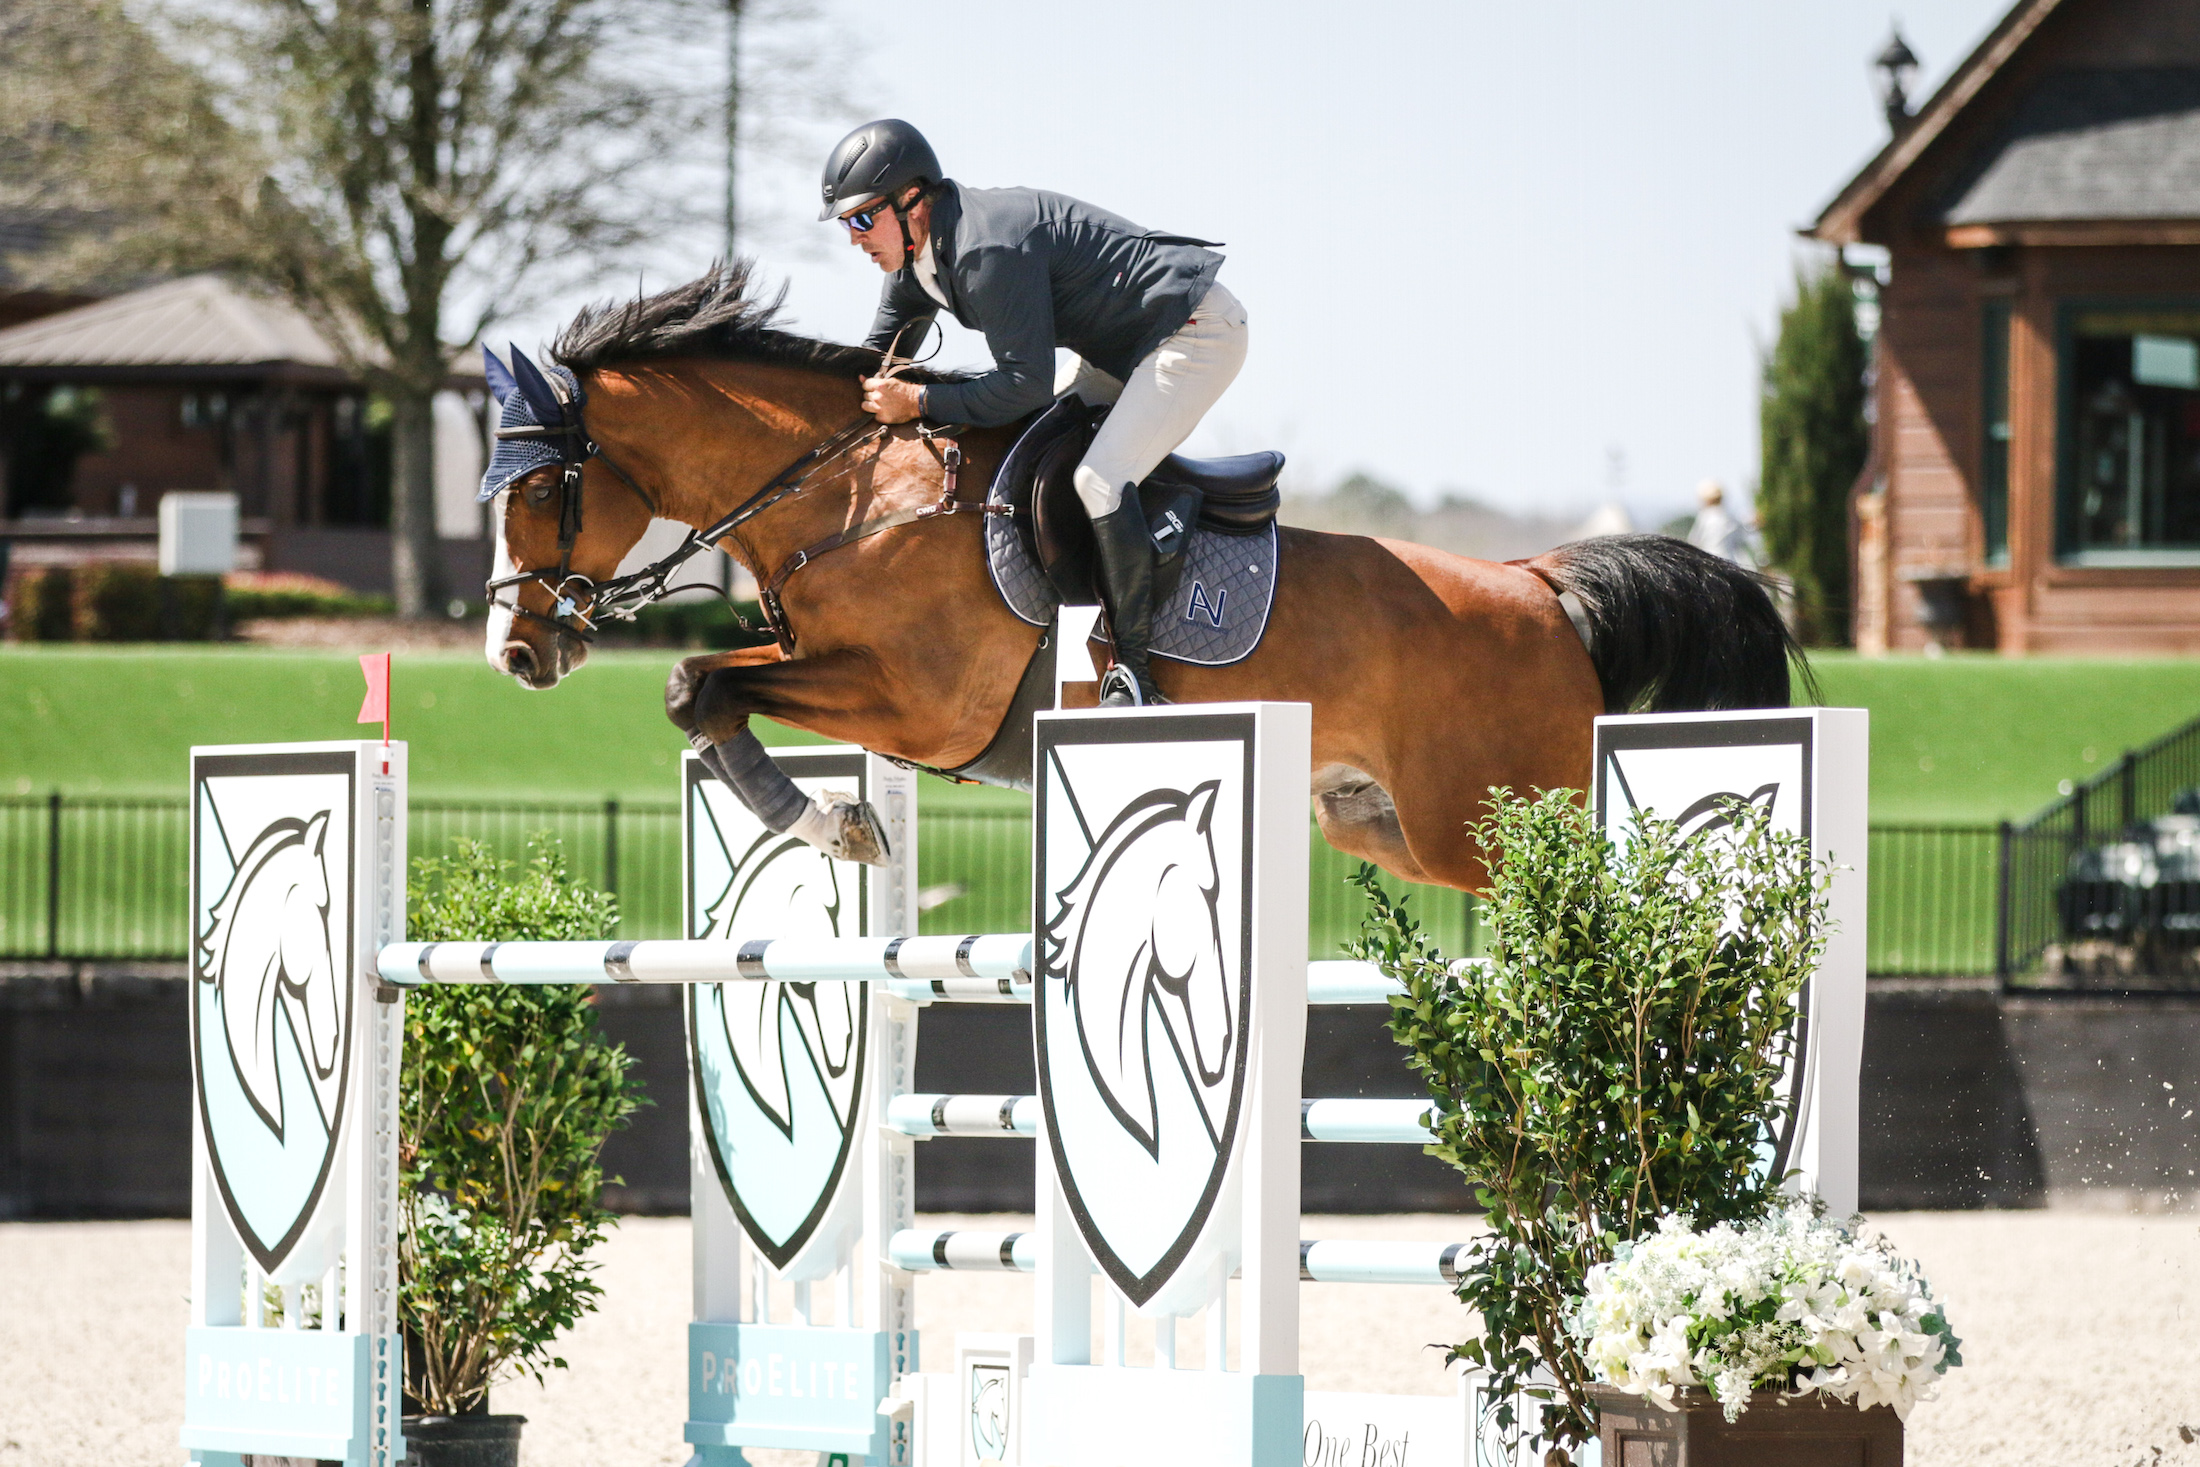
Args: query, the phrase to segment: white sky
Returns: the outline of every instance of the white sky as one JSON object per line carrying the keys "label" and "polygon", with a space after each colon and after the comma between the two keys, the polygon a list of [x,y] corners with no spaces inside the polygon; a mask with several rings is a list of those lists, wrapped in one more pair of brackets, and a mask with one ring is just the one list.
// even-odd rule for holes
{"label": "white sky", "polygon": [[[1800,249],[1793,234],[1885,138],[1869,63],[1887,36],[1890,14],[1871,0],[1578,0],[1526,5],[1474,0],[1383,0],[1356,5],[1122,0],[1094,8],[1001,0],[942,0],[911,6],[820,0],[827,21],[862,47],[844,82],[857,114],[905,116],[929,135],[951,176],[974,185],[1039,185],[1085,198],[1146,225],[1228,242],[1223,278],[1248,306],[1250,362],[1187,451],[1286,450],[1304,488],[1362,467],[1425,501],[1453,489],[1517,511],[1572,514],[1615,496],[1651,525],[1691,502],[1703,476],[1745,486],[1755,477],[1757,364]],[[868,326],[880,276],[828,226],[809,223],[822,150],[843,128],[819,125],[817,156],[744,159],[744,245],[790,285],[790,311],[804,330],[854,340]],[[2000,16],[2006,0],[1909,0],[1899,17],[1930,90]],[[983,365],[982,339],[951,329],[942,363]],[[694,267],[713,251],[715,229],[698,227]],[[715,42],[699,46],[698,65],[720,64]]]}

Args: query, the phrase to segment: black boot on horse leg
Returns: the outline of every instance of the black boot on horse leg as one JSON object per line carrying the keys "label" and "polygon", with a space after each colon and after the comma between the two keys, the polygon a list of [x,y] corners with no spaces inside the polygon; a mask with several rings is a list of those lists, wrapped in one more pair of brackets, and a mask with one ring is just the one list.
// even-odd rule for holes
{"label": "black boot on horse leg", "polygon": [[1100,682],[1100,704],[1109,708],[1165,703],[1152,677],[1149,654],[1153,611],[1154,548],[1135,486],[1126,486],[1117,509],[1092,519],[1102,599],[1106,606],[1115,662]]}
{"label": "black boot on horse leg", "polygon": [[882,866],[889,860],[889,845],[883,825],[873,805],[842,791],[824,791],[809,797],[775,764],[753,732],[745,729],[735,738],[712,745],[702,734],[694,737],[704,763],[768,829],[781,834],[792,834],[837,859]]}
{"label": "black boot on horse leg", "polygon": [[841,791],[824,791],[813,797],[805,794],[771,759],[743,717],[732,736],[716,741],[704,729],[697,705],[702,684],[721,667],[721,658],[693,658],[682,663],[670,676],[666,698],[668,717],[683,730],[705,764],[766,827],[776,833],[792,834],[835,858],[882,866],[889,859],[889,845],[882,822],[872,804]]}

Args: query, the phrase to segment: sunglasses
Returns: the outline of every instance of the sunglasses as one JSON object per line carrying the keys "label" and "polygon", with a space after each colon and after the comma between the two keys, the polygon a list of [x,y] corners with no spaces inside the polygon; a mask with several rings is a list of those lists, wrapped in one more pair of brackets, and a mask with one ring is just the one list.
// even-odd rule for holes
{"label": "sunglasses", "polygon": [[839,217],[839,221],[845,225],[851,233],[862,233],[870,231],[881,217],[888,212],[888,205],[882,200],[873,203],[858,211]]}

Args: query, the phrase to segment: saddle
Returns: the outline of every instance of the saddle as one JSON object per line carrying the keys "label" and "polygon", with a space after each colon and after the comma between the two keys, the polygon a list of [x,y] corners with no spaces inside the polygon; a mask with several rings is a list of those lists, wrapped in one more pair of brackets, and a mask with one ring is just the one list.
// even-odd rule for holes
{"label": "saddle", "polygon": [[[993,501],[1008,503],[1023,543],[1065,604],[1093,605],[1098,603],[1092,524],[1074,488],[1073,474],[1109,411],[1107,405],[1089,406],[1067,394],[1031,419],[997,469]],[[1194,526],[1226,535],[1254,535],[1267,529],[1281,505],[1277,479],[1284,464],[1283,454],[1270,451],[1201,461],[1170,454],[1137,489],[1156,552],[1155,596],[1164,601],[1177,584],[1183,550]]]}

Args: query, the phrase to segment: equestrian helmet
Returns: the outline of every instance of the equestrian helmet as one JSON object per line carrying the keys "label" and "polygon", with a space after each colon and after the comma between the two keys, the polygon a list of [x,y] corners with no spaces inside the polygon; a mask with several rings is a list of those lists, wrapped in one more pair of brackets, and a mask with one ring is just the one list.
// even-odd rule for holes
{"label": "equestrian helmet", "polygon": [[898,119],[883,119],[864,124],[847,135],[834,148],[825,163],[821,182],[822,204],[819,221],[828,220],[915,183],[940,181],[944,176],[932,147],[911,124]]}

